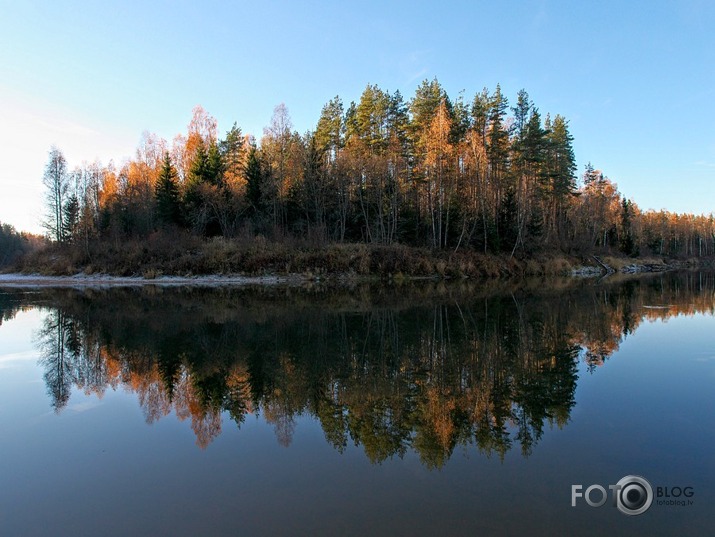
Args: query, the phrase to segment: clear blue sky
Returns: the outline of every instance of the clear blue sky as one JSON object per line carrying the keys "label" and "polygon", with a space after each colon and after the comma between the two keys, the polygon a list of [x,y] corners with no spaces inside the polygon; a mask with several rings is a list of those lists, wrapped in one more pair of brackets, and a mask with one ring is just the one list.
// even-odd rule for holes
{"label": "clear blue sky", "polygon": [[437,77],[454,100],[462,90],[469,101],[484,86],[493,89],[498,82],[513,104],[517,90],[525,88],[542,113],[563,114],[569,121],[580,173],[588,160],[619,184],[620,190],[642,207],[709,214],[715,206],[715,2],[700,0],[633,2],[613,1],[585,2],[566,1],[368,2],[303,1],[267,2],[95,2],[0,0],[0,221],[38,232],[42,193],[41,178],[51,143],[63,150],[71,166],[99,158],[104,162],[131,157],[144,129],[169,140],[184,130],[197,103],[218,119],[221,135],[236,121],[243,130],[260,136],[276,105],[284,101],[299,132],[314,128],[322,106],[336,94],[349,104],[369,82],[411,98],[420,81]]}

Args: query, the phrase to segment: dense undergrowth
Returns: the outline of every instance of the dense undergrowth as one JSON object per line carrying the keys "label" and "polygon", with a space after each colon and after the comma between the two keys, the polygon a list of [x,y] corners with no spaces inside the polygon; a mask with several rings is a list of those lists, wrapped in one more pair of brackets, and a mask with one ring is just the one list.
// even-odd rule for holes
{"label": "dense undergrowth", "polygon": [[[543,252],[527,259],[516,256],[478,253],[472,250],[433,250],[402,245],[337,244],[321,246],[295,240],[269,241],[262,237],[238,239],[215,238],[206,240],[189,234],[166,234],[157,232],[142,240],[98,241],[85,244],[48,244],[27,254],[15,263],[11,270],[27,273],[37,273],[49,275],[105,274],[151,278],[166,275],[242,274],[246,275],[299,274],[310,277],[349,276],[391,278],[414,277],[463,278],[490,278],[545,274],[549,275],[566,274],[582,266],[596,266],[591,255],[567,255],[561,252]],[[660,259],[637,259],[621,257],[606,257],[607,263],[616,270],[633,263],[667,264],[671,261]],[[679,265],[687,265],[688,261],[680,260]]]}

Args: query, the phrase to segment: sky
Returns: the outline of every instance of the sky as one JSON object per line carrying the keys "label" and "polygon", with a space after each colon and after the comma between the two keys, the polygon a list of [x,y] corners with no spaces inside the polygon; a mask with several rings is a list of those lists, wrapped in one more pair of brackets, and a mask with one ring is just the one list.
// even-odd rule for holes
{"label": "sky", "polygon": [[468,102],[484,87],[493,90],[498,82],[513,105],[518,91],[525,88],[543,116],[561,114],[568,119],[580,175],[588,161],[618,184],[620,191],[643,208],[709,214],[715,207],[715,2],[700,0],[630,2],[603,0],[596,2],[552,1],[318,1],[148,2],[0,0],[0,221],[22,230],[40,232],[43,209],[42,175],[53,143],[64,153],[70,167],[99,159],[104,164],[133,156],[144,130],[169,140],[186,130],[194,106],[201,105],[217,120],[221,136],[236,122],[243,131],[260,137],[276,105],[285,102],[296,130],[302,133],[314,128],[323,105],[338,94],[345,104],[358,99],[368,83],[410,99],[422,80],[437,78],[454,101],[461,93]]}

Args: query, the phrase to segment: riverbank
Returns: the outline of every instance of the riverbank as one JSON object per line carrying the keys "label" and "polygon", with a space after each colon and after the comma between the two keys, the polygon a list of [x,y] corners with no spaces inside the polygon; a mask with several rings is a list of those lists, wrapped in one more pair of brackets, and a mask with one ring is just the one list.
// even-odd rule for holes
{"label": "riverbank", "polygon": [[374,280],[395,281],[425,279],[448,280],[516,279],[533,276],[601,277],[616,273],[629,274],[698,268],[714,268],[713,259],[667,259],[651,257],[637,258],[593,255],[571,256],[558,252],[544,252],[528,257],[488,254],[466,250],[454,251],[439,251],[396,245],[340,244],[316,246],[270,242],[260,239],[249,241],[217,239],[206,241],[152,241],[151,237],[146,241],[114,244],[98,243],[86,249],[69,246],[50,245],[23,257],[0,278],[2,285],[34,286],[51,285],[85,286],[120,285],[250,285],[299,284],[311,281],[353,282]]}
{"label": "riverbank", "polygon": [[306,278],[341,277],[371,277],[381,279],[420,278],[473,278],[478,279],[532,275],[565,274],[580,263],[580,259],[557,253],[546,253],[526,259],[515,256],[488,254],[467,250],[435,251],[401,245],[340,244],[314,245],[293,241],[273,242],[262,238],[201,240],[183,234],[171,239],[161,235],[147,237],[146,241],[97,242],[84,247],[52,244],[27,254],[16,262],[9,272],[55,276],[70,276],[80,273],[91,275],[97,274],[152,279],[164,276],[192,277],[209,275],[250,277],[299,275]]}
{"label": "riverbank", "polygon": [[715,268],[714,260],[706,258],[696,258],[681,260],[672,259],[646,258],[616,257],[611,256],[603,257],[592,255],[590,259],[593,264],[574,267],[571,271],[571,275],[580,277],[603,276],[619,273],[624,274],[656,273],[677,270],[684,270],[702,268],[711,269]]}
{"label": "riverbank", "polygon": [[40,287],[63,287],[74,288],[97,287],[131,287],[149,285],[169,287],[174,286],[203,286],[207,287],[260,285],[264,286],[277,285],[298,285],[303,283],[307,280],[299,275],[275,276],[260,276],[252,277],[236,275],[230,276],[211,275],[190,277],[170,276],[163,276],[151,279],[138,276],[116,276],[105,274],[89,274],[80,273],[68,276],[56,275],[6,273],[0,275],[0,287],[17,288]]}

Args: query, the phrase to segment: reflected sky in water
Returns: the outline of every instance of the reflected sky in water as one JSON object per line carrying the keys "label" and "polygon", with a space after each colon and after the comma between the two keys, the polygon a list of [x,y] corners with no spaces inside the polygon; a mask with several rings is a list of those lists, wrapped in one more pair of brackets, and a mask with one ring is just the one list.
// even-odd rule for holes
{"label": "reflected sky in water", "polygon": [[[710,455],[715,438],[715,326],[712,275],[689,274],[611,282],[488,288],[472,285],[445,286],[430,284],[402,288],[213,290],[163,289],[4,291],[0,293],[0,480],[0,525],[2,535],[499,535],[706,534],[714,524],[715,465]],[[693,507],[654,506],[642,516],[628,517],[609,507],[570,506],[571,484],[611,484],[627,474],[642,474],[655,486],[694,486]]]}

